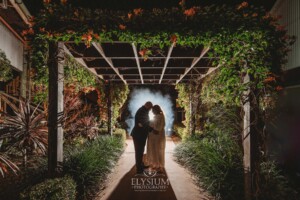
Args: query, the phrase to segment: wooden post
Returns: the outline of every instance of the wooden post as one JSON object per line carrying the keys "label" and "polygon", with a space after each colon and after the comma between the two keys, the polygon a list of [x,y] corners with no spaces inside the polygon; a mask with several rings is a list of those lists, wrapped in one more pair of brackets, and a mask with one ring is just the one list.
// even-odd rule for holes
{"label": "wooden post", "polygon": [[29,57],[30,55],[29,50],[27,50],[24,52],[23,65],[23,70],[21,75],[20,88],[20,96],[25,99],[30,100],[27,95],[27,94],[28,86],[27,88],[28,80],[29,73],[28,69],[30,61],[30,57]]}
{"label": "wooden post", "polygon": [[48,110],[48,132],[49,130],[48,137],[48,170],[50,177],[54,177],[58,173],[60,172],[61,168],[61,164],[63,161],[63,130],[59,119],[62,115],[63,111],[63,70],[64,64],[63,66],[64,56],[63,47],[63,43],[59,42],[58,43],[50,42],[49,45],[49,59],[48,64],[49,74],[49,78],[48,103],[49,101]]}
{"label": "wooden post", "polygon": [[194,87],[191,82],[190,89],[189,102],[190,106],[189,104],[190,110],[190,120],[189,127],[190,125],[189,129],[191,130],[189,130],[191,135],[194,135],[195,134],[196,124],[195,107],[195,102],[194,95],[193,93],[195,92]]}
{"label": "wooden post", "polygon": [[[254,95],[251,91],[249,86],[249,88],[244,94],[244,103],[243,108],[244,112],[243,123],[243,148],[244,154],[243,158],[244,172],[244,180],[245,200],[249,200],[253,199],[256,189],[257,170],[259,170],[259,150],[257,136],[258,138],[258,133],[256,129],[256,125],[257,121],[255,116],[257,111],[258,106],[257,102],[255,103],[254,99]],[[247,73],[244,78],[244,83],[248,84],[250,81],[250,77]]]}
{"label": "wooden post", "polygon": [[112,106],[111,91],[111,84],[109,80],[108,83],[106,86],[107,88],[106,87],[107,91],[107,104],[108,124],[107,123],[108,127],[108,135],[109,133],[112,137],[112,131],[113,133],[112,128]]}

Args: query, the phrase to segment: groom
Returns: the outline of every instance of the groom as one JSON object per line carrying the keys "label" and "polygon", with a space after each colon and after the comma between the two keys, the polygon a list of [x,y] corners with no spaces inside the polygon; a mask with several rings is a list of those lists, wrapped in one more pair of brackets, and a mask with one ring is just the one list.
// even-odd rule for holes
{"label": "groom", "polygon": [[135,150],[136,169],[138,174],[143,172],[143,170],[148,167],[144,165],[143,160],[143,158],[144,150],[149,131],[150,132],[155,130],[149,126],[150,119],[149,121],[149,112],[153,106],[153,104],[149,101],[148,101],[141,107],[140,107],[136,113],[135,118],[135,125],[131,133],[133,139]]}

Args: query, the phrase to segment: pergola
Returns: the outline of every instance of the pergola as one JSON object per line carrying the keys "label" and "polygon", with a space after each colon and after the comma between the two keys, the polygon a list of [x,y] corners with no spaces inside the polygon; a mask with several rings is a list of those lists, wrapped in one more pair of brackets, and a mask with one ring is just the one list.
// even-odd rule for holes
{"label": "pergola", "polygon": [[[63,112],[63,92],[64,60],[65,54],[72,56],[77,61],[93,73],[107,82],[109,88],[111,82],[115,83],[136,85],[145,84],[177,84],[181,82],[186,83],[193,79],[200,81],[223,65],[223,61],[216,57],[211,57],[208,55],[209,51],[214,51],[209,46],[205,47],[204,46],[192,48],[176,46],[173,42],[170,47],[162,49],[157,48],[152,55],[146,58],[140,55],[138,51],[139,44],[132,42],[132,43],[116,41],[112,42],[104,42],[100,43],[92,42],[90,48],[84,43],[77,44],[71,40],[67,42],[49,42],[49,57],[48,61],[49,75],[49,95],[48,118],[49,135],[48,138],[48,169],[51,176],[60,170],[63,159],[63,131],[60,120],[58,120]],[[250,101],[244,104],[244,128],[243,135],[244,159],[246,190],[251,192],[251,171],[253,163],[253,149],[251,148],[252,134],[250,134],[252,120],[250,113]],[[108,130],[111,134],[111,114],[112,110],[110,96],[108,95]],[[219,63],[215,68],[211,63],[215,61]],[[245,81],[249,81],[249,77],[245,76]]]}
{"label": "pergola", "polygon": [[140,44],[115,41],[114,42],[94,43],[88,48],[84,43],[76,44],[69,42],[64,44],[64,48],[67,53],[75,58],[80,63],[96,75],[105,80],[118,83],[131,84],[176,84],[180,82],[186,82],[192,79],[200,79],[211,73],[217,67],[212,67],[212,62],[218,58],[206,56],[210,49],[209,47],[202,47],[192,48],[176,46],[174,42],[170,47],[162,49],[156,49],[153,54],[148,57],[142,57],[138,51]]}

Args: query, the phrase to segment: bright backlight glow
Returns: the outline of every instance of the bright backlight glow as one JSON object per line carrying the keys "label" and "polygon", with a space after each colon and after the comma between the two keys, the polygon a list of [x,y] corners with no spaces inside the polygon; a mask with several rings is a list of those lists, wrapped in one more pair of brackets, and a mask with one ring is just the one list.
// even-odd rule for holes
{"label": "bright backlight glow", "polygon": [[150,111],[149,114],[149,119],[152,120],[154,119],[154,115],[152,111]]}

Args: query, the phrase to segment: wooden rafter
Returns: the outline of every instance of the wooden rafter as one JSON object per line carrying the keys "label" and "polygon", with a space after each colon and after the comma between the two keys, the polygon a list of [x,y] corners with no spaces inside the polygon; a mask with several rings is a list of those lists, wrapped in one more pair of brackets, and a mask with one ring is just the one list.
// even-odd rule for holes
{"label": "wooden rafter", "polygon": [[126,80],[123,77],[119,72],[117,68],[115,68],[113,64],[111,59],[107,58],[100,44],[99,43],[95,43],[93,42],[92,44],[95,48],[106,61],[115,72],[124,83],[125,84],[127,84]]}
{"label": "wooden rafter", "polygon": [[208,51],[209,51],[210,47],[207,47],[203,49],[200,55],[197,59],[195,59],[191,66],[185,70],[185,73],[180,76],[180,77],[176,82],[177,85],[190,71],[203,57]]}
{"label": "wooden rafter", "polygon": [[175,45],[175,43],[172,43],[171,47],[169,49],[166,60],[165,61],[161,76],[159,82],[159,84],[161,84],[163,77],[165,73],[165,71],[166,69],[170,58],[174,47]]}
{"label": "wooden rafter", "polygon": [[134,53],[138,69],[141,81],[142,84],[144,84],[143,75],[141,70],[140,63],[137,51],[136,45],[133,43],[132,42],[132,46]]}
{"label": "wooden rafter", "polygon": [[[74,59],[88,70],[96,76],[102,79],[103,79],[103,76],[98,74],[97,73],[94,68],[90,68],[88,67],[83,59],[84,58],[74,58]],[[68,46],[64,45],[64,52],[70,56],[73,57],[72,53],[70,51],[67,47]]]}

